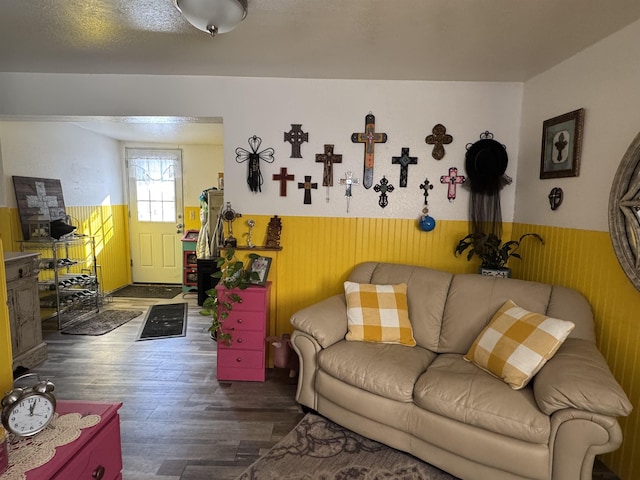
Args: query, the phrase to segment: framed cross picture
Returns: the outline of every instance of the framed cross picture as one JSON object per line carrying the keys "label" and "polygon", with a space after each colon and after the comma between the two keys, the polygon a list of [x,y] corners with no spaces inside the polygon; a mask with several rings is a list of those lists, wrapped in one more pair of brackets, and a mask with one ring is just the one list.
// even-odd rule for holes
{"label": "framed cross picture", "polygon": [[540,179],[567,177],[575,177],[579,175],[584,115],[584,109],[580,109],[543,121],[542,144],[540,170]]}
{"label": "framed cross picture", "polygon": [[266,284],[269,271],[272,259],[269,257],[264,257],[260,256],[252,259],[249,265],[249,272],[258,274],[258,279],[250,281],[253,284],[260,285],[264,285]]}

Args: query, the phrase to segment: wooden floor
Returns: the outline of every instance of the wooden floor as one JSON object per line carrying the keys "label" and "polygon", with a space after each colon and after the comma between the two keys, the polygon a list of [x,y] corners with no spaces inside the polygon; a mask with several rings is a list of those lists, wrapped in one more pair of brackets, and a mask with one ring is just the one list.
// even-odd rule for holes
{"label": "wooden floor", "polygon": [[209,319],[200,315],[194,293],[168,300],[114,298],[103,305],[104,309],[119,308],[146,311],[150,304],[183,301],[189,302],[188,328],[186,337],[139,341],[135,340],[144,315],[103,336],[66,335],[58,332],[51,321],[44,322],[44,335],[49,351],[47,362],[32,370],[55,382],[57,399],[89,400],[124,403],[120,411],[124,480],[217,480],[234,479],[249,465],[296,425],[303,415],[295,400],[296,379],[290,379],[286,370],[270,369],[267,382],[217,382],[215,373],[216,348],[207,331]]}
{"label": "wooden floor", "polygon": [[[295,401],[295,379],[290,379],[286,370],[270,369],[266,383],[244,382],[218,382],[215,375],[216,355],[215,343],[208,336],[208,318],[200,315],[195,294],[185,294],[170,300],[116,298],[104,303],[103,309],[117,309],[146,310],[151,304],[184,301],[189,303],[188,327],[186,337],[142,341],[135,340],[145,314],[103,336],[62,335],[51,321],[43,322],[45,339],[49,350],[48,360],[34,370],[55,383],[57,399],[88,400],[124,403],[120,411],[124,480],[219,480],[234,479],[249,465],[293,428],[304,415]],[[593,479],[618,480],[601,462],[596,462]]]}

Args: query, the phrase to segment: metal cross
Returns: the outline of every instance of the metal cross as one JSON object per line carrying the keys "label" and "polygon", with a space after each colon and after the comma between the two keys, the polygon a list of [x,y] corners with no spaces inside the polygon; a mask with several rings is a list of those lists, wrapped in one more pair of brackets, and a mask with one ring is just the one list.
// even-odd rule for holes
{"label": "metal cross", "polygon": [[381,208],[385,208],[388,204],[388,198],[387,193],[390,193],[394,191],[394,186],[388,183],[388,181],[384,175],[378,184],[373,187],[376,192],[380,192],[379,202],[378,203]]}
{"label": "metal cross", "polygon": [[420,189],[424,190],[423,197],[424,195],[424,205],[428,205],[428,200],[429,190],[433,190],[433,185],[429,182],[428,178],[425,178],[425,182],[420,185]]}
{"label": "metal cross", "polygon": [[311,204],[311,189],[317,189],[319,184],[311,182],[311,176],[304,176],[305,182],[298,182],[298,189],[305,189],[304,196],[304,204]]}
{"label": "metal cross", "polygon": [[303,142],[308,142],[308,133],[303,132],[301,128],[301,124],[291,124],[292,129],[288,132],[284,132],[284,141],[290,143],[292,147],[292,150],[290,158],[302,158],[300,147]]}
{"label": "metal cross", "polygon": [[404,146],[401,150],[401,157],[392,157],[392,164],[398,164],[401,166],[400,175],[400,187],[406,187],[408,178],[408,165],[413,164],[417,164],[418,158],[409,156],[409,148]]}
{"label": "metal cross", "polygon": [[364,156],[364,167],[363,186],[367,189],[371,187],[373,183],[374,153],[376,143],[385,143],[387,140],[387,133],[375,133],[375,116],[370,112],[365,118],[365,131],[362,133],[353,133],[351,139],[353,143],[365,143]]}
{"label": "metal cross", "polygon": [[452,166],[449,170],[449,176],[441,176],[440,181],[443,184],[448,184],[448,188],[447,197],[450,202],[454,201],[456,197],[456,189],[457,185],[465,183],[466,177],[457,175],[458,169]]}
{"label": "metal cross", "polygon": [[349,171],[345,173],[345,178],[341,178],[339,181],[340,185],[346,185],[345,197],[347,198],[347,213],[349,212],[350,202],[352,195],[352,185],[359,185],[359,179],[353,177],[353,172]]}
{"label": "metal cross", "polygon": [[432,157],[437,160],[441,160],[445,154],[444,144],[449,144],[453,141],[453,137],[446,133],[446,127],[441,124],[436,124],[432,130],[432,134],[427,136],[425,139],[426,143],[430,145],[434,145],[432,152]]}
{"label": "metal cross", "polygon": [[292,181],[295,179],[293,174],[288,174],[286,167],[281,167],[280,174],[273,174],[273,181],[280,181],[280,196],[287,196],[287,181]]}

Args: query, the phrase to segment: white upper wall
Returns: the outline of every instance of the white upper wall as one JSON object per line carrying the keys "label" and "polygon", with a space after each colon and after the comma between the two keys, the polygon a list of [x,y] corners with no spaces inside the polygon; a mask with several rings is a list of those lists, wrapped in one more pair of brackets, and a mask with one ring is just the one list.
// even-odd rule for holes
{"label": "white upper wall", "polygon": [[[478,139],[481,133],[488,130],[505,146],[509,155],[508,175],[516,177],[523,84],[508,83],[376,81],[172,76],[41,74],[10,74],[0,74],[0,115],[200,116],[224,118],[224,139],[225,200],[230,201],[235,211],[259,214],[409,218],[420,216],[424,198],[419,187],[426,177],[435,186],[428,198],[431,215],[438,219],[466,220],[468,216],[468,192],[461,187],[454,203],[447,200],[447,186],[440,183],[440,177],[456,166],[463,175],[465,146]],[[363,169],[363,145],[350,142],[351,133],[364,131],[365,115],[371,111],[376,117],[377,131],[387,133],[389,142],[376,146],[374,185],[385,175],[396,190],[389,194],[389,206],[383,209],[378,206],[378,192],[354,186],[350,212],[346,212],[344,189],[337,182],[349,169],[360,179]],[[247,139],[253,135],[263,138],[260,149],[275,148],[275,163],[260,163],[264,182],[261,193],[251,193],[246,184],[247,164],[236,163],[236,147],[249,149]],[[334,153],[343,155],[343,162],[334,166],[334,186],[326,203],[326,188],[322,187],[322,165],[315,162],[315,155],[323,152],[325,143],[335,145]],[[441,162],[433,159],[425,138],[436,123],[443,123],[454,138]],[[309,133],[309,142],[302,145],[302,159],[290,159],[291,147],[283,138],[294,123],[301,123],[304,131]],[[399,188],[399,166],[391,164],[391,157],[400,156],[402,147],[410,147],[410,156],[418,156],[418,164],[409,167],[408,188]],[[502,207],[505,222],[513,219],[515,188],[514,183],[503,190]],[[295,176],[295,182],[288,182],[287,197],[279,197],[279,184],[271,179],[282,167]],[[297,186],[309,174],[319,185],[312,195],[312,205],[303,205],[303,193]],[[217,185],[217,171],[203,171],[198,173],[207,185]]]}
{"label": "white upper wall", "polygon": [[[618,166],[628,147],[640,130],[640,27],[640,21],[635,23],[603,40],[570,59],[525,83],[520,147],[515,218],[517,222],[602,231],[608,231],[608,202],[611,185]],[[579,177],[539,180],[539,174],[543,121],[580,108],[585,108],[585,119],[581,165]],[[564,203],[555,211],[551,211],[547,197],[552,187],[561,187],[564,192]]]}

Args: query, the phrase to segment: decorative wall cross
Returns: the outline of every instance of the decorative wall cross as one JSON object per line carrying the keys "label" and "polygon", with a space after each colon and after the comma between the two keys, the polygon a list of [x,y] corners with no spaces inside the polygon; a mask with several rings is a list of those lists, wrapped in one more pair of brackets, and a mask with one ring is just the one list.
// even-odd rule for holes
{"label": "decorative wall cross", "polygon": [[329,202],[329,187],[333,186],[333,163],[342,163],[342,154],[334,154],[334,145],[326,144],[324,146],[324,154],[316,154],[316,163],[322,163],[324,164],[322,185],[327,187],[326,196],[326,201]]}
{"label": "decorative wall cross", "polygon": [[247,183],[252,192],[261,192],[261,186],[263,183],[263,179],[260,170],[259,164],[260,160],[264,161],[268,163],[273,163],[275,150],[272,148],[268,148],[260,152],[258,150],[262,141],[260,137],[254,135],[247,140],[252,152],[240,147],[236,148],[236,160],[238,163],[242,163],[248,160],[248,172]]}
{"label": "decorative wall cross", "polygon": [[388,198],[387,193],[390,193],[394,191],[394,186],[388,182],[388,181],[384,175],[378,184],[373,187],[376,192],[380,192],[379,202],[378,203],[381,208],[385,208],[388,204]]}
{"label": "decorative wall cross", "polygon": [[398,164],[401,166],[400,173],[400,187],[406,187],[408,178],[408,166],[411,164],[417,164],[418,158],[409,156],[409,148],[404,146],[401,150],[401,157],[392,157],[392,164]]}
{"label": "decorative wall cross", "polygon": [[347,213],[349,212],[350,202],[352,195],[352,185],[359,185],[359,179],[353,177],[353,172],[349,171],[345,173],[345,177],[339,180],[340,185],[346,185],[345,197],[347,198]]}
{"label": "decorative wall cross", "polygon": [[453,141],[453,137],[446,133],[446,127],[441,124],[436,124],[432,130],[432,134],[427,136],[425,139],[426,143],[430,145],[434,145],[432,152],[432,157],[437,160],[441,160],[445,154],[444,144],[449,144]]}
{"label": "decorative wall cross", "polygon": [[319,184],[311,182],[311,176],[304,176],[305,182],[298,182],[298,189],[305,189],[304,196],[304,204],[312,204],[311,197],[311,189],[317,189]]}
{"label": "decorative wall cross", "polygon": [[300,147],[303,142],[308,142],[308,133],[303,132],[301,128],[301,124],[291,124],[292,129],[288,132],[284,132],[284,141],[291,143],[291,154],[290,158],[302,158]]}
{"label": "decorative wall cross", "polygon": [[367,189],[371,187],[373,183],[374,153],[376,143],[385,143],[387,140],[387,133],[375,133],[375,117],[371,112],[365,116],[365,131],[362,133],[353,133],[351,139],[353,143],[365,143],[364,154],[364,167],[363,186]]}
{"label": "decorative wall cross", "polygon": [[280,196],[287,197],[287,181],[293,181],[295,178],[293,174],[288,174],[286,167],[281,167],[280,174],[273,174],[273,181],[280,181]]}
{"label": "decorative wall cross", "polygon": [[447,198],[451,203],[456,197],[456,189],[457,185],[465,183],[466,177],[457,175],[458,169],[452,166],[449,170],[449,176],[441,176],[440,181],[443,184],[448,184]]}
{"label": "decorative wall cross", "polygon": [[428,205],[428,199],[429,191],[433,189],[433,185],[429,182],[428,178],[425,178],[425,182],[420,185],[420,189],[421,189],[425,192],[423,193],[424,199],[424,205]]}
{"label": "decorative wall cross", "polygon": [[26,199],[27,207],[32,208],[39,208],[40,215],[50,216],[50,207],[58,207],[58,197],[54,195],[47,195],[46,188],[44,182],[34,181],[35,187],[36,195],[26,195]]}

